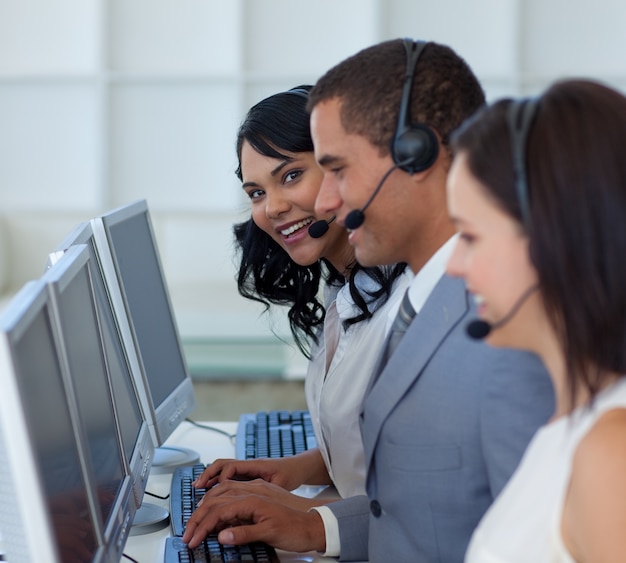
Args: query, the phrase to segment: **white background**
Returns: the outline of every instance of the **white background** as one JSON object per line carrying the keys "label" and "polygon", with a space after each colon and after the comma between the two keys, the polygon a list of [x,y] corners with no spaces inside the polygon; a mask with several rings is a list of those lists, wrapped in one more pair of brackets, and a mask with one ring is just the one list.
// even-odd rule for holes
{"label": "white background", "polygon": [[48,253],[78,221],[139,198],[147,198],[153,216],[163,262],[177,311],[184,311],[190,298],[204,300],[209,309],[223,295],[229,306],[252,307],[236,296],[230,226],[245,217],[247,205],[234,174],[236,163],[234,147],[236,129],[249,106],[269,94],[303,83],[312,83],[327,69],[360,49],[385,39],[407,36],[449,44],[468,61],[482,81],[490,100],[506,95],[535,93],[557,78],[575,76],[594,77],[626,91],[626,2],[609,0],[314,0],[0,0],[0,293],[14,291],[27,279],[40,275]]}

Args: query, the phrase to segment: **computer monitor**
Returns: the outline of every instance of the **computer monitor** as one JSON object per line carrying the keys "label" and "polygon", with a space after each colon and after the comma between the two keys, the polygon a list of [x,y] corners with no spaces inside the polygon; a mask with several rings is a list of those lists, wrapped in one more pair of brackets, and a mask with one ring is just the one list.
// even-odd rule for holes
{"label": "computer monitor", "polygon": [[157,448],[152,470],[161,471],[170,471],[177,467],[196,463],[199,459],[198,453],[188,449],[163,446],[164,442],[194,408],[195,400],[192,382],[189,375],[165,278],[146,200],[140,200],[109,212],[91,221],[94,234],[106,279],[119,284],[122,300],[113,302],[116,309],[124,308],[129,321],[130,335],[136,347],[144,386],[149,392],[141,398],[145,399],[144,409],[152,423],[151,428]]}
{"label": "computer monitor", "polygon": [[98,313],[102,331],[105,356],[112,384],[114,404],[124,452],[133,485],[133,491],[138,509],[134,519],[131,535],[150,532],[160,527],[168,525],[169,514],[167,510],[151,503],[142,502],[153,459],[155,446],[149,430],[148,417],[144,414],[140,397],[149,392],[142,385],[143,381],[134,345],[129,336],[124,342],[123,333],[129,333],[128,321],[123,308],[116,312],[112,304],[114,299],[121,299],[119,286],[116,279],[105,280],[100,257],[97,250],[90,222],[83,222],[70,232],[50,255],[48,262],[52,266],[68,249],[78,245],[86,245],[90,256],[89,263]]}
{"label": "computer monitor", "polygon": [[0,527],[7,561],[37,561],[47,563],[61,563],[68,561],[90,563],[107,561],[96,498],[85,464],[86,460],[71,412],[76,406],[71,404],[66,393],[61,356],[47,286],[40,280],[26,285],[11,301],[0,316],[0,464]]}
{"label": "computer monitor", "polygon": [[80,431],[89,473],[93,477],[101,519],[104,543],[108,555],[117,562],[121,558],[137,507],[129,469],[124,456],[121,432],[117,422],[113,397],[112,383],[109,377],[109,367],[105,353],[105,343],[94,290],[89,250],[86,245],[71,247],[42,277],[48,288],[59,335],[59,348],[67,379],[67,393],[77,403],[74,424]]}

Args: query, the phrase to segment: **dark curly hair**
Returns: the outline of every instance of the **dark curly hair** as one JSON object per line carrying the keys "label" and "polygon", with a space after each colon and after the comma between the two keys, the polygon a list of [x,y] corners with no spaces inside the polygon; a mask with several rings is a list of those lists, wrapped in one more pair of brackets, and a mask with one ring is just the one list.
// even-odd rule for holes
{"label": "dark curly hair", "polygon": [[[290,306],[288,314],[290,326],[295,342],[306,357],[310,358],[311,342],[317,342],[325,317],[325,309],[318,296],[321,280],[331,285],[342,286],[345,282],[345,277],[323,258],[312,265],[302,266],[296,264],[278,244],[250,218],[234,226],[235,243],[240,260],[237,278],[238,291],[242,296],[262,303],[269,309],[270,304]],[[239,163],[236,174],[242,181],[241,160],[242,146],[245,140],[260,154],[275,158],[285,158],[281,150],[292,152],[313,152],[314,148],[310,133],[308,113],[306,107],[310,85],[302,85],[271,96],[259,102],[250,109],[239,129],[236,142],[236,147]],[[373,313],[386,302],[391,293],[394,281],[405,271],[406,263],[392,266],[364,268],[355,263],[348,280],[350,293],[360,313],[344,322],[344,328],[372,317]],[[364,293],[355,285],[355,274],[361,270],[375,282],[376,290]]]}

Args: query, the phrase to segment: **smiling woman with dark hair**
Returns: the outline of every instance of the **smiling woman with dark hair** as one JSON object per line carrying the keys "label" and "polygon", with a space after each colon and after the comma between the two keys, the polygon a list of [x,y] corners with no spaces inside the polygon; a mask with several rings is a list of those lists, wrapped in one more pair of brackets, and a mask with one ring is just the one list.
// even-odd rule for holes
{"label": "smiling woman with dark hair", "polygon": [[[363,394],[385,339],[385,335],[410,276],[404,264],[384,267],[363,268],[357,263],[345,229],[325,217],[316,217],[314,206],[322,181],[322,173],[315,159],[306,108],[310,86],[300,86],[265,98],[250,109],[239,129],[236,146],[239,163],[237,174],[250,201],[251,218],[233,227],[240,260],[237,282],[240,293],[269,307],[273,304],[288,306],[291,330],[300,349],[310,359],[305,382],[306,398],[319,447],[289,458],[241,461],[221,460],[213,462],[198,481],[199,486],[235,476],[258,477],[291,491],[302,484],[318,485],[333,484],[342,497],[365,493],[365,466],[358,416]],[[312,237],[308,228],[318,220],[327,220],[327,229],[322,236]],[[321,503],[290,495],[283,500],[303,508]]]}

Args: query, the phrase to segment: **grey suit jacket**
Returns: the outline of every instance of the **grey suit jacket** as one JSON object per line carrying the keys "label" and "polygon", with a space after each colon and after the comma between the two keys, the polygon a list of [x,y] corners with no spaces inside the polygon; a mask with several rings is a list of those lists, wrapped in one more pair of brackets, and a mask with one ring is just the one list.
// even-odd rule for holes
{"label": "grey suit jacket", "polygon": [[341,545],[341,560],[363,560],[420,563],[461,563],[473,530],[488,507],[515,469],[528,442],[539,426],[546,422],[554,410],[554,396],[549,376],[536,356],[525,352],[493,348],[466,335],[465,326],[475,315],[463,281],[443,276],[379,376],[373,378],[362,405],[361,426],[367,471],[367,496],[350,498],[328,505],[338,519]]}

